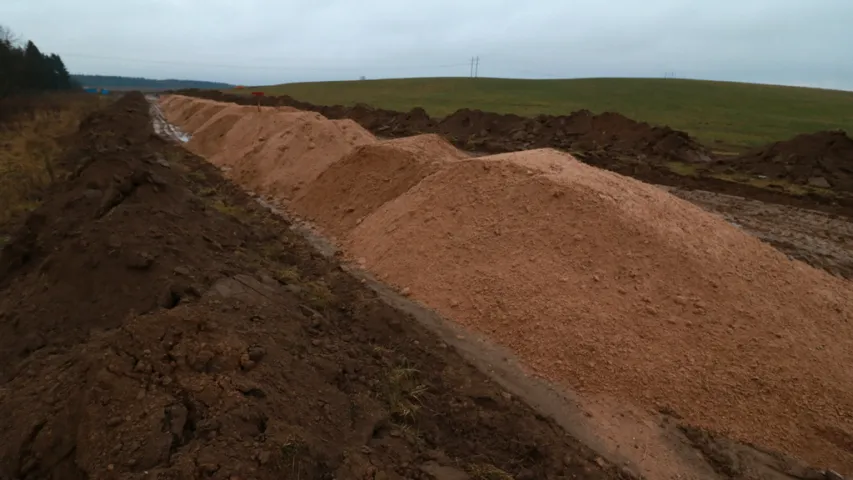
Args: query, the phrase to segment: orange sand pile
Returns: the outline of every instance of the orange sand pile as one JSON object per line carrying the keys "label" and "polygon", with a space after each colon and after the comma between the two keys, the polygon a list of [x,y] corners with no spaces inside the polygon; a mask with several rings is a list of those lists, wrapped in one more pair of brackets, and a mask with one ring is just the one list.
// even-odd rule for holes
{"label": "orange sand pile", "polygon": [[450,318],[486,334],[519,354],[538,373],[588,394],[607,394],[651,407],[670,407],[690,422],[757,444],[770,446],[818,464],[853,467],[853,453],[836,440],[853,434],[853,380],[848,369],[853,360],[853,290],[849,284],[787,257],[720,219],[653,186],[579,163],[567,154],[551,150],[538,150],[453,162],[368,217],[349,234],[348,251],[385,280],[410,289],[411,294]]}
{"label": "orange sand pile", "polygon": [[[463,160],[460,153],[440,153],[446,144],[422,141],[423,151],[407,150],[390,141],[362,149],[336,164],[359,139],[372,144],[366,134],[348,137],[327,120],[307,114],[280,114],[275,125],[237,119],[230,129],[223,126],[218,151],[207,155],[213,162],[258,172],[234,177],[250,189],[262,178],[292,176],[307,178],[303,192],[291,206],[298,212],[308,212],[341,237],[346,252],[386,281],[408,289],[414,297],[445,315],[514,350],[533,370],[554,381],[569,385],[590,399],[602,396],[651,408],[670,408],[690,423],[840,470],[853,471],[853,383],[853,289],[850,284],[787,257],[711,214],[656,187],[579,163],[569,155],[547,149]],[[212,120],[198,131],[192,142],[214,127]],[[394,158],[401,163],[402,172],[394,176]],[[228,108],[216,114],[222,120]]]}
{"label": "orange sand pile", "polygon": [[203,125],[211,118],[227,107],[220,103],[213,103],[209,105],[205,105],[194,115],[188,118],[184,124],[184,128],[189,131],[192,131],[197,129]]}
{"label": "orange sand pile", "polygon": [[164,109],[167,108],[172,113],[171,116],[170,121],[177,124],[185,123],[188,119],[193,117],[197,113],[205,106],[209,104],[208,102],[196,102],[185,98],[177,97],[170,103],[164,105]]}
{"label": "orange sand pile", "polygon": [[342,159],[332,164],[312,182],[307,190],[290,205],[293,210],[308,219],[323,227],[327,233],[336,237],[344,235],[368,215],[385,203],[401,195],[448,161],[459,160],[468,157],[439,136],[431,134],[378,142],[360,146]]}
{"label": "orange sand pile", "polygon": [[240,184],[257,192],[291,198],[333,163],[351,151],[354,147],[376,141],[372,135],[350,119],[331,121],[316,113],[298,111],[288,107],[267,107],[261,108],[233,105],[220,109],[208,118],[196,119],[185,112],[200,112],[204,105],[213,102],[194,99],[169,97],[162,105],[168,119],[193,135],[187,147],[228,171],[228,175]]}

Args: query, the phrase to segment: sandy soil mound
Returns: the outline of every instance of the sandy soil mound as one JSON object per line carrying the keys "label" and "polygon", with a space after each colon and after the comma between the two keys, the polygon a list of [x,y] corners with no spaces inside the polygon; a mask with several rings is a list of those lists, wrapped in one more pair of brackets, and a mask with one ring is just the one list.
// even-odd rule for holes
{"label": "sandy soil mound", "polygon": [[351,122],[337,123],[330,121],[315,113],[304,112],[300,113],[251,114],[242,116],[223,137],[223,147],[215,154],[207,157],[213,164],[230,168],[229,175],[242,184],[256,191],[291,198],[331,164],[344,156],[356,146],[375,141],[372,135]]}
{"label": "sandy soil mound", "polygon": [[757,444],[769,446],[814,462],[853,471],[853,456],[846,439],[853,438],[853,383],[846,367],[853,361],[853,290],[849,284],[788,258],[720,219],[653,186],[589,167],[558,151],[540,150],[451,163],[366,218],[351,234],[348,247],[354,257],[365,259],[367,267],[446,315],[511,347],[538,373],[590,395],[607,394],[646,406],[673,410],[690,422]]}
{"label": "sandy soil mound", "polygon": [[360,146],[344,158],[328,167],[291,205],[293,211],[324,227],[327,232],[336,237],[341,237],[383,204],[403,194],[427,176],[435,172],[444,162],[466,158],[467,156],[436,135],[421,135],[407,138],[379,142]]}
{"label": "sandy soil mound", "polygon": [[0,479],[247,479],[486,478],[627,478],[622,473],[514,398],[507,398],[494,384],[420,327],[417,321],[379,301],[369,289],[320,256],[284,222],[263,209],[206,162],[154,137],[143,96],[131,93],[85,123],[67,160],[73,174],[59,183],[0,257]]}
{"label": "sandy soil mound", "polygon": [[783,179],[796,183],[848,191],[853,191],[853,140],[844,131],[825,131],[816,133],[799,135],[789,140],[775,143],[746,153],[738,157],[720,163],[721,168],[728,168],[776,179]]}
{"label": "sandy soil mound", "polygon": [[[228,105],[218,102],[212,103],[204,106],[194,115],[187,119],[184,123],[184,131],[194,131],[206,123],[220,112],[228,107]],[[243,107],[247,109],[251,107]]]}
{"label": "sandy soil mound", "polygon": [[[357,146],[376,142],[375,137],[351,120],[329,120],[317,113],[296,111],[292,108],[265,107],[258,111],[253,107],[230,105],[206,118],[202,109],[188,108],[185,103],[167,103],[162,103],[168,119],[194,135],[187,146],[195,153],[202,155],[215,164],[228,170],[228,174],[242,185],[259,192],[291,198],[330,165],[344,156]],[[192,117],[184,115],[187,110],[196,112]],[[189,98],[190,103],[207,101]]]}
{"label": "sandy soil mound", "polygon": [[189,97],[178,95],[167,95],[160,97],[159,103],[164,107],[174,108],[178,105],[184,102],[187,102]]}
{"label": "sandy soil mound", "polygon": [[[203,109],[210,104],[205,102],[186,102],[180,106],[175,116],[174,121],[179,124],[183,124],[193,117]],[[240,107],[244,109],[249,107]]]}
{"label": "sandy soil mound", "polygon": [[[229,107],[212,116],[209,120],[203,123],[201,127],[194,130],[184,130],[192,135],[188,147],[195,153],[205,156],[211,156],[220,151],[224,142],[224,137],[243,116],[243,114],[236,110]],[[167,118],[169,115],[168,110],[166,110]],[[184,125],[178,124],[183,129]]]}

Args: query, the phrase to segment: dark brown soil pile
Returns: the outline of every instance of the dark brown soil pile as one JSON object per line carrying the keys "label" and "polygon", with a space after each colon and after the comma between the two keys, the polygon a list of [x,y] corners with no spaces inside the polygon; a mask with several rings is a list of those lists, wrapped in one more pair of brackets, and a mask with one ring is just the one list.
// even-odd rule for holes
{"label": "dark brown soil pile", "polygon": [[608,112],[598,115],[585,110],[579,111],[567,116],[540,115],[534,118],[526,118],[515,115],[503,115],[475,110],[462,109],[442,120],[439,126],[440,132],[458,141],[463,138],[468,148],[496,153],[544,147],[583,151],[600,154],[608,152],[623,153],[631,152],[651,158],[699,162],[711,161],[708,152],[686,134],[664,127],[657,127],[629,119],[617,113]]}
{"label": "dark brown soil pile", "polygon": [[[267,105],[282,105],[318,112],[331,119],[351,118],[376,135],[394,137],[425,133],[440,133],[457,146],[464,148],[499,153],[534,148],[547,147],[596,153],[619,153],[644,156],[647,161],[674,160],[692,162],[710,162],[710,151],[683,132],[635,121],[617,113],[608,112],[596,115],[584,110],[561,116],[542,115],[532,118],[474,110],[462,109],[442,119],[431,119],[423,109],[416,108],[407,113],[375,108],[360,104],[351,107],[341,106],[320,106],[296,100],[288,96],[263,98],[262,102]],[[212,91],[187,90],[176,93],[211,99],[246,104],[257,101],[253,98]]]}
{"label": "dark brown soil pile", "polygon": [[[185,296],[198,294],[191,278],[217,271],[228,260],[224,252],[219,255],[220,266],[203,247],[181,252],[175,244],[182,229],[201,231],[221,241],[234,237],[236,225],[228,231],[202,214],[202,205],[192,203],[184,191],[165,186],[162,173],[168,160],[154,151],[145,105],[124,102],[110,111],[92,116],[83,123],[75,145],[63,161],[73,173],[72,179],[57,186],[49,201],[30,216],[25,227],[4,249],[0,258],[0,286],[4,293],[0,306],[0,379],[15,375],[15,361],[34,351],[56,345],[70,345],[85,339],[91,329],[117,327],[128,312],[146,313],[163,306],[174,306]],[[109,165],[109,169],[93,167],[96,160]],[[202,247],[204,241],[199,237],[192,240],[196,247]],[[152,223],[151,218],[163,219]]]}
{"label": "dark brown soil pile", "polygon": [[844,131],[823,131],[815,133],[798,135],[792,139],[775,143],[743,154],[733,159],[718,163],[719,168],[729,168],[774,179],[782,179],[800,184],[807,184],[817,187],[848,191],[853,191],[853,140]]}
{"label": "dark brown soil pile", "polygon": [[84,124],[66,160],[76,173],[60,183],[0,256],[0,371],[0,478],[33,479],[180,479],[189,478],[248,479],[623,478],[619,473],[557,427],[499,389],[410,318],[378,301],[370,290],[318,254],[290,229],[222,178],[214,167],[152,136],[142,95],[132,93]]}

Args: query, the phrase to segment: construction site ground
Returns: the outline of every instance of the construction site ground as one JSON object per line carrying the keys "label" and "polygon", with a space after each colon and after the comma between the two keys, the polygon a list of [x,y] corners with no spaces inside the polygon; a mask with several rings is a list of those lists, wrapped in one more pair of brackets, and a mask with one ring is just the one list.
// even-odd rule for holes
{"label": "construction site ground", "polygon": [[[184,148],[191,137],[167,119],[156,100],[131,93],[84,122],[60,163],[67,176],[57,183],[4,247],[0,261],[0,382],[0,479],[83,478],[150,479],[208,478],[237,479],[293,478],[477,480],[481,479],[640,478],[834,479],[850,464],[844,454],[826,454],[836,461],[812,466],[769,446],[734,440],[734,436],[696,424],[666,403],[651,409],[642,401],[579,392],[532,369],[523,355],[420,300],[418,288],[402,288],[387,271],[371,271],[382,259],[360,259],[342,249],[359,247],[342,240],[345,235],[297,218],[288,199],[241,181],[240,165],[223,165],[240,150],[209,152],[208,161]],[[664,187],[789,255],[838,277],[850,277],[853,230],[843,212],[818,211],[700,190]],[[853,456],[847,425],[826,420],[822,438]],[[346,217],[347,230],[385,227],[384,219],[355,218],[333,208],[316,214]],[[349,124],[337,124],[353,143],[373,142]],[[323,167],[292,172],[322,184]],[[432,151],[430,139],[405,148],[417,155]],[[209,118],[186,118],[197,129]],[[294,196],[300,198],[305,186],[294,185]],[[435,170],[419,171],[412,184]],[[410,256],[422,254],[412,241]],[[312,142],[305,151],[323,150]]]}
{"label": "construction site ground", "polygon": [[[733,437],[761,445],[764,452],[773,446],[811,458],[813,462],[824,463],[819,458],[830,453],[813,441],[823,437],[805,434],[799,447],[793,447],[795,439],[782,440],[787,434],[768,426],[782,418],[758,420],[777,407],[759,401],[758,392],[766,392],[763,386],[742,398],[758,416],[745,412],[739,421],[733,415],[729,420],[714,419],[714,414],[728,417],[733,413],[731,405],[722,400],[719,410],[710,409],[709,403],[693,411],[704,400],[695,397],[696,405],[691,405],[692,388],[687,385],[699,381],[695,386],[706,389],[740,382],[728,376],[744,362],[754,363],[760,356],[765,364],[743,379],[749,383],[760,377],[773,384],[781,371],[771,369],[780,367],[787,372],[789,360],[780,359],[770,345],[761,345],[756,352],[728,348],[743,342],[758,345],[768,333],[776,344],[779,338],[795,339],[802,334],[812,335],[815,330],[796,313],[780,313],[788,308],[803,309],[805,305],[794,306],[792,295],[783,293],[798,284],[809,285],[812,275],[816,281],[843,296],[850,285],[813,270],[803,270],[792,260],[797,251],[812,250],[809,242],[821,235],[812,228],[809,235],[801,235],[785,257],[742,233],[745,224],[751,234],[762,226],[749,217],[765,218],[779,205],[763,211],[736,198],[714,195],[704,198],[705,205],[719,204],[717,208],[730,212],[726,219],[737,227],[727,226],[716,217],[673,201],[672,197],[653,189],[629,182],[619,187],[604,186],[610,183],[624,183],[625,179],[578,166],[567,156],[542,150],[506,155],[478,157],[458,152],[437,137],[426,135],[390,140],[375,139],[350,120],[328,120],[318,115],[301,112],[290,107],[264,108],[239,107],[221,103],[186,100],[175,97],[162,102],[168,117],[194,135],[187,145],[191,150],[204,155],[231,178],[289,216],[298,215],[308,220],[306,224],[313,237],[324,236],[333,244],[329,249],[343,254],[357,270],[366,270],[390,290],[437,311],[448,319],[449,328],[463,328],[457,337],[470,338],[472,334],[480,345],[490,345],[502,352],[508,363],[517,359],[521,377],[529,384],[532,378],[549,381],[563,397],[572,399],[575,410],[563,405],[559,412],[581,412],[573,421],[561,422],[575,427],[572,433],[591,445],[606,458],[634,469],[652,478],[708,478],[709,467],[705,456],[698,456],[689,438],[697,439],[692,427],[704,425],[719,432],[731,431]],[[629,305],[632,301],[629,285],[642,278],[663,275],[673,286],[650,283],[655,288],[678,289],[678,278],[686,274],[683,280],[694,284],[696,274],[705,277],[706,286],[689,287],[680,294],[673,290],[670,297],[658,297],[662,292],[651,291],[637,298],[651,307],[639,305],[638,318],[621,320],[612,325],[614,311],[606,312],[607,323],[585,326],[586,320],[570,327],[554,324],[551,315],[602,315],[595,310],[607,310],[614,300],[605,289],[611,288],[623,297],[616,302]],[[652,247],[641,247],[630,239],[633,234],[643,245],[658,242],[642,230],[649,227],[662,232],[672,228],[685,229],[686,238],[681,234],[663,242],[664,248],[672,251],[667,256],[679,255],[680,243],[690,238],[688,248],[696,258],[684,257],[687,262],[680,264],[681,272],[665,273],[671,260]],[[549,262],[563,262],[549,253],[556,248],[569,258],[573,255],[545,238],[531,242],[538,235],[552,235],[551,230],[568,236],[568,243],[578,245],[578,239],[589,233],[590,252],[579,257],[581,270],[569,273],[576,268],[573,263],[564,264],[566,274]],[[615,360],[607,348],[626,349],[625,340],[632,342],[627,353],[636,348],[663,349],[662,354],[669,357],[683,347],[664,339],[669,337],[696,344],[699,350],[685,352],[686,358],[673,357],[674,362],[667,366],[668,361],[652,361],[640,350],[637,364]],[[554,173],[556,180],[567,167],[573,176],[587,177],[592,183],[577,190],[554,191],[549,194],[547,189],[561,188],[559,183],[548,188],[546,177],[536,177],[531,168]],[[582,193],[586,188],[601,189],[597,195],[603,198],[625,190],[636,190],[614,205],[624,205],[632,220],[605,220],[602,216],[612,215],[594,194]],[[697,370],[695,375],[719,375],[720,386],[712,387],[718,380],[692,378],[666,369],[686,370],[695,368],[691,357],[707,355],[720,371]],[[637,381],[648,382],[635,375],[647,368],[673,381],[656,386],[644,385],[647,390],[631,392]],[[697,334],[691,325],[698,321],[708,324],[709,319],[701,320],[709,309],[720,311],[709,314],[725,324],[725,329]],[[678,313],[685,301],[694,303],[695,320],[671,318],[667,327],[658,327],[656,318]],[[533,206],[537,194],[560,199],[561,204],[575,205],[575,209],[557,213],[545,204]],[[603,295],[589,305],[571,306],[572,299],[579,300],[574,289],[598,291],[594,295]],[[573,363],[574,354],[565,348],[600,349],[589,360],[589,365]],[[571,286],[566,299],[554,299],[555,306],[538,304],[559,290],[556,285],[566,282]],[[488,253],[525,248],[531,256],[520,264],[509,257]],[[799,211],[815,225],[837,220],[834,214]],[[843,325],[847,307],[838,305],[837,311],[825,320],[833,325]],[[678,417],[680,428],[666,434],[660,427],[666,417]],[[751,319],[775,311],[773,320],[755,331]],[[563,336],[555,343],[540,333],[543,328],[561,330]],[[598,233],[581,223],[587,213],[602,209],[587,219],[600,224]],[[825,265],[814,262],[819,267],[843,265],[844,259],[829,259],[826,254],[820,256]],[[778,407],[785,410],[787,401],[799,403],[811,395],[801,391],[794,396],[806,395],[799,400],[776,398],[771,402],[781,401]],[[642,328],[670,329],[660,340],[651,337]],[[811,341],[790,350],[790,358],[797,357],[811,348]],[[546,230],[545,218],[562,218],[567,224]],[[765,270],[764,279],[740,283],[756,269]],[[736,469],[735,474],[752,478],[760,468]],[[528,290],[534,284],[542,290],[530,296],[520,295],[511,289]],[[610,327],[628,329],[618,333],[616,338],[601,337]],[[597,362],[606,362],[613,377],[601,376]],[[608,265],[623,255],[624,260],[614,273],[607,272]],[[815,289],[815,284],[802,291],[808,304],[819,299],[806,291]],[[755,310],[761,297],[767,297],[769,311]],[[492,288],[479,286],[479,281],[490,277],[494,283]],[[801,418],[789,424],[792,432],[803,427]],[[596,249],[605,249],[613,258],[597,257]],[[720,257],[714,250],[738,249],[727,252],[730,258]],[[619,322],[638,321],[645,326],[635,332],[636,326]],[[690,275],[695,261],[704,262],[700,269]],[[820,331],[820,336],[831,335],[832,326]],[[834,428],[841,433],[846,428],[839,425],[814,429]],[[747,329],[734,338],[725,339],[741,328]],[[658,389],[667,385],[676,386],[668,393]],[[516,238],[515,232],[529,231],[528,236]],[[527,171],[519,171],[512,165],[527,165]],[[625,269],[630,275],[624,279],[618,278]],[[537,348],[533,347],[535,341],[548,341]],[[582,308],[576,313],[568,313],[567,308]],[[675,300],[675,310],[664,304]],[[732,203],[746,208],[732,210]],[[593,287],[582,279],[601,284]],[[700,194],[704,192],[691,191],[678,194]],[[459,218],[449,223],[448,214]],[[815,314],[825,308],[816,304]],[[458,232],[451,225],[460,221],[474,224],[456,223]],[[686,232],[702,225],[694,234]],[[718,353],[702,352],[710,347]],[[530,398],[532,405],[544,403]],[[634,442],[634,450],[623,447]],[[639,222],[632,227],[624,221]],[[721,313],[729,308],[734,315]],[[754,389],[744,384],[736,388]],[[593,419],[582,423],[577,418]],[[777,472],[786,468],[769,468]],[[531,184],[525,177],[536,180]],[[741,460],[749,455],[739,454]],[[513,276],[505,276],[512,269]],[[511,324],[521,321],[516,328]],[[783,392],[774,390],[774,396]]]}
{"label": "construction site ground", "polygon": [[214,166],[155,135],[142,94],[130,94],[86,121],[63,160],[68,173],[3,250],[0,273],[3,295],[0,304],[0,425],[4,433],[0,453],[0,479],[160,478],[282,479],[331,478],[629,478],[619,465],[608,462],[479,371],[406,312],[389,305],[334,260],[325,258],[283,219],[269,211],[226,180]]}

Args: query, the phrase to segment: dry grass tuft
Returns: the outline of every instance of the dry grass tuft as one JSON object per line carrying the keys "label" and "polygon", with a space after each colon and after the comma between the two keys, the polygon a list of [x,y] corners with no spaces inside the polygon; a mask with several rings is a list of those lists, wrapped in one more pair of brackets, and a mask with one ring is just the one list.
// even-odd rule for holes
{"label": "dry grass tuft", "polygon": [[22,110],[12,118],[6,118],[0,126],[0,229],[19,216],[27,213],[38,206],[43,192],[59,174],[55,169],[55,163],[63,151],[62,139],[76,131],[81,120],[100,107],[104,100],[95,96],[72,95],[63,96],[53,95],[42,100],[38,97],[29,98],[29,110]]}
{"label": "dry grass tuft", "polygon": [[467,471],[473,480],[513,480],[513,476],[491,464],[473,464],[468,466]]}
{"label": "dry grass tuft", "polygon": [[387,396],[391,412],[398,420],[407,421],[413,421],[421,406],[421,399],[427,391],[427,387],[419,381],[419,371],[410,367],[404,363],[391,370],[388,377],[387,386]]}

